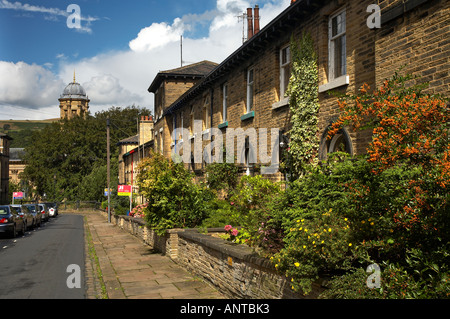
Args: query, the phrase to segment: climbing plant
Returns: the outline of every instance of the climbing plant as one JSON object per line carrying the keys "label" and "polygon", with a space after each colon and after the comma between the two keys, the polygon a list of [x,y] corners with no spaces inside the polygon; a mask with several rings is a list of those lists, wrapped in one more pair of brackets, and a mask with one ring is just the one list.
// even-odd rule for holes
{"label": "climbing plant", "polygon": [[289,103],[291,114],[292,127],[290,131],[290,141],[288,151],[288,170],[292,177],[296,177],[301,176],[304,172],[306,164],[313,162],[319,146],[319,140],[317,135],[319,102],[318,95],[318,74],[317,57],[314,47],[314,43],[310,34],[304,33],[298,40],[292,35],[290,48],[292,60],[291,76],[287,91],[289,98]]}

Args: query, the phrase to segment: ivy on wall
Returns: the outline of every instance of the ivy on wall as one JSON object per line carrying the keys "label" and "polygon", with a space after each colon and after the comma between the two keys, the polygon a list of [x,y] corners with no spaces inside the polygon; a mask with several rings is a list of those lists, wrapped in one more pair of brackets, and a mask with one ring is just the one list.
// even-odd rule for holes
{"label": "ivy on wall", "polygon": [[314,47],[314,43],[310,34],[305,33],[297,40],[292,35],[290,44],[292,66],[290,81],[286,93],[289,97],[289,103],[291,114],[292,127],[290,131],[290,140],[288,152],[288,164],[291,176],[295,178],[302,175],[304,173],[306,165],[315,161],[320,142],[317,134],[318,126],[318,113],[319,109],[318,86],[318,74],[317,57]]}

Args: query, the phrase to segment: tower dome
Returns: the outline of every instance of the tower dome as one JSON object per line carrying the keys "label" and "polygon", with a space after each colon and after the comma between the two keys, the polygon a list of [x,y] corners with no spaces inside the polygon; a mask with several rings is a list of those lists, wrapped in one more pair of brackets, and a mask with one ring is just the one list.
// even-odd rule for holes
{"label": "tower dome", "polygon": [[73,82],[68,84],[61,95],[60,98],[65,99],[65,98],[78,99],[82,99],[87,100],[88,98],[84,89],[80,84],[76,82],[75,75],[74,73],[74,77]]}
{"label": "tower dome", "polygon": [[73,82],[68,84],[65,88],[59,99],[60,103],[60,115],[61,119],[66,118],[70,119],[76,116],[80,116],[85,117],[89,109],[89,99],[84,88],[80,84],[76,82],[75,75],[75,71],[73,81]]}

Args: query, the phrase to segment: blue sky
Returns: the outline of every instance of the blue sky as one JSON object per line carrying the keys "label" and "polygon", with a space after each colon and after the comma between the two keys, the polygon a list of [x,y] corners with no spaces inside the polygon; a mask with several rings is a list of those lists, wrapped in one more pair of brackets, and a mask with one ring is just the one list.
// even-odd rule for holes
{"label": "blue sky", "polygon": [[[0,119],[43,119],[59,117],[58,98],[65,85],[72,81],[73,70],[77,75],[77,82],[82,84],[90,98],[91,113],[113,106],[139,105],[153,109],[153,96],[146,91],[158,71],[180,66],[179,38],[183,34],[183,59],[186,64],[207,60],[219,63],[242,44],[242,22],[238,22],[237,16],[256,4],[260,6],[262,27],[288,6],[291,0],[168,0],[164,1],[144,0],[123,1],[117,0],[0,0]],[[81,10],[81,29],[72,29],[67,26],[67,7],[71,4],[77,4]]]}

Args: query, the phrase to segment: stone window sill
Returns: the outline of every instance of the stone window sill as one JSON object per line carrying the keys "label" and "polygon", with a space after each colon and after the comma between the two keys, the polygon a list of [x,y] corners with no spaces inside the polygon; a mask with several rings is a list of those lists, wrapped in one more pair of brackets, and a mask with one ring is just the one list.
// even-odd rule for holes
{"label": "stone window sill", "polygon": [[241,121],[243,121],[249,119],[254,118],[255,114],[255,111],[251,111],[241,116]]}
{"label": "stone window sill", "polygon": [[319,86],[319,93],[322,93],[332,89],[346,85],[350,84],[349,83],[349,77],[348,75],[344,75],[331,81],[325,84]]}
{"label": "stone window sill", "polygon": [[272,104],[272,110],[274,110],[280,108],[284,106],[289,105],[289,97],[286,97],[284,98],[279,101]]}

